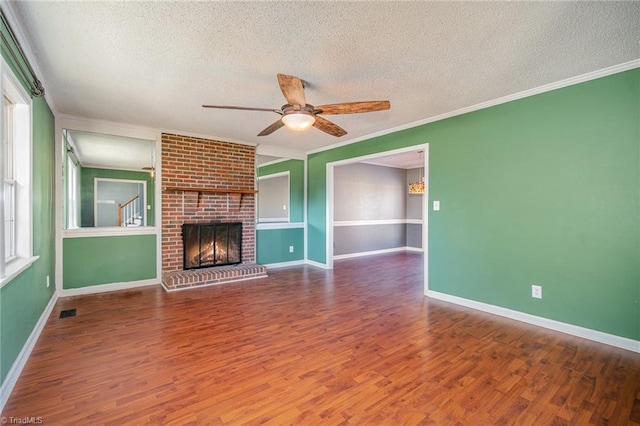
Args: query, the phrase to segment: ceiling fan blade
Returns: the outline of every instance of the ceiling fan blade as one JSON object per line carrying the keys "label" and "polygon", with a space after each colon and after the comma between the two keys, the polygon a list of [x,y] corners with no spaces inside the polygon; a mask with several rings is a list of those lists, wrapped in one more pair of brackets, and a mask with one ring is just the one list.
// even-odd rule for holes
{"label": "ceiling fan blade", "polygon": [[322,131],[329,134],[334,136],[339,137],[346,135],[347,133],[346,131],[334,123],[321,117],[315,116],[316,120],[313,126]]}
{"label": "ceiling fan blade", "polygon": [[306,100],[304,92],[304,88],[302,82],[298,77],[281,74],[277,74],[277,78],[282,92],[288,103],[292,105],[298,105],[302,107],[306,106]]}
{"label": "ceiling fan blade", "polygon": [[284,126],[284,124],[281,119],[279,119],[263,130],[257,135],[260,136],[265,136],[270,134]]}
{"label": "ceiling fan blade", "polygon": [[390,102],[385,100],[386,101],[373,101],[355,102],[332,104],[324,105],[315,107],[315,114],[344,114],[361,113],[378,111],[390,109]]}
{"label": "ceiling fan blade", "polygon": [[282,115],[282,111],[278,109],[260,108],[247,107],[229,106],[207,105],[202,105],[202,107],[207,108],[226,109],[239,110],[258,111],[262,111],[275,112]]}

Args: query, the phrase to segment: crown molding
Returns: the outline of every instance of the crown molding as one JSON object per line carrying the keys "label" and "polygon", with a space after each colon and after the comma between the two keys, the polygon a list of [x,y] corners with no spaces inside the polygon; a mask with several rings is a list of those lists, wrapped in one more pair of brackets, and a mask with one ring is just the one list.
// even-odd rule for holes
{"label": "crown molding", "polygon": [[47,80],[38,63],[35,59],[35,55],[31,49],[30,43],[26,42],[26,38],[23,30],[16,16],[14,2],[0,1],[0,9],[7,20],[26,57],[24,58],[30,65],[44,87],[45,93],[43,96],[55,117],[59,114],[54,100],[49,93],[47,89],[49,87]]}
{"label": "crown molding", "polygon": [[307,151],[307,155],[326,151],[363,141],[442,120],[476,111],[536,95],[585,82],[626,71],[640,67],[640,59],[636,59],[631,61],[562,80],[502,97],[424,119],[388,129],[316,149]]}

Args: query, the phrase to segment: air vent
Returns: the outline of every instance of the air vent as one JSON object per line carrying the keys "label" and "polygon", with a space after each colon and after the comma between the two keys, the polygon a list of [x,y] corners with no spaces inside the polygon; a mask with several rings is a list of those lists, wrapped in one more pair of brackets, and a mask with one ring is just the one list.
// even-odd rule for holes
{"label": "air vent", "polygon": [[75,309],[64,310],[60,312],[60,314],[59,318],[63,318],[76,316],[76,309],[74,308]]}

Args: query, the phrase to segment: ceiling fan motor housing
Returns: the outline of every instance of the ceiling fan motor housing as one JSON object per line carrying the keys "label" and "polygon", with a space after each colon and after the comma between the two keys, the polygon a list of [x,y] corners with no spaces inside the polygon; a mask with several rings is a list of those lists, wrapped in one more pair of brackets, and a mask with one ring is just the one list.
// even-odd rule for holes
{"label": "ceiling fan motor housing", "polygon": [[308,129],[314,124],[316,120],[313,106],[307,104],[303,107],[296,105],[287,104],[282,107],[283,116],[281,120],[290,130],[301,131]]}
{"label": "ceiling fan motor housing", "polygon": [[298,113],[305,114],[309,114],[313,115],[315,110],[313,106],[309,104],[307,104],[303,107],[296,105],[286,104],[281,107],[283,114],[284,115]]}

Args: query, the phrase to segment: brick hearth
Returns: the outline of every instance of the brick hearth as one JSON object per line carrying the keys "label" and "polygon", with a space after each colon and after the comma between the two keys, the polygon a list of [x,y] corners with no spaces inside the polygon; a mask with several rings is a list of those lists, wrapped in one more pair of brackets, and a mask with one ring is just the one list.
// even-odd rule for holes
{"label": "brick hearth", "polygon": [[220,267],[177,271],[164,274],[163,279],[164,288],[170,291],[183,289],[192,287],[218,284],[249,279],[260,278],[266,277],[266,269],[264,266],[255,264],[241,264]]}
{"label": "brick hearth", "polygon": [[[255,194],[247,194],[202,192],[203,189],[252,191],[255,186],[255,148],[251,146],[171,134],[162,134],[162,283],[168,290],[235,281],[266,276],[266,268],[255,264]],[[242,222],[242,264],[184,271],[183,260],[182,223],[207,223],[212,222]]]}

